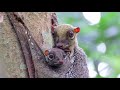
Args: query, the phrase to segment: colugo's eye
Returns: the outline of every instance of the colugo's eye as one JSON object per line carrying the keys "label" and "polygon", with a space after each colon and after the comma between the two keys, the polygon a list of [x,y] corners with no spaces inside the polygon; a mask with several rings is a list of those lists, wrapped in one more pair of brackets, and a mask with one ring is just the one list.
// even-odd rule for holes
{"label": "colugo's eye", "polygon": [[68,34],[71,39],[75,38],[74,37],[74,32],[73,31],[69,31]]}
{"label": "colugo's eye", "polygon": [[51,60],[54,59],[54,54],[49,54],[48,58]]}

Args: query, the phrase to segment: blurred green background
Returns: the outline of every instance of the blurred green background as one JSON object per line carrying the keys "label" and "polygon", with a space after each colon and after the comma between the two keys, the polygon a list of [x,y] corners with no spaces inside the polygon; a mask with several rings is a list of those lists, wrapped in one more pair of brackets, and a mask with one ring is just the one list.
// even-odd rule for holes
{"label": "blurred green background", "polygon": [[90,23],[85,17],[82,12],[56,12],[58,19],[59,24],[65,24],[63,23],[71,24],[74,26],[80,27],[81,28],[81,32],[79,33],[78,38],[79,46],[84,49],[88,57],[88,63],[89,73],[91,78],[120,78],[120,29],[120,13],[118,12],[99,12],[101,13],[101,17],[99,23],[92,25]]}

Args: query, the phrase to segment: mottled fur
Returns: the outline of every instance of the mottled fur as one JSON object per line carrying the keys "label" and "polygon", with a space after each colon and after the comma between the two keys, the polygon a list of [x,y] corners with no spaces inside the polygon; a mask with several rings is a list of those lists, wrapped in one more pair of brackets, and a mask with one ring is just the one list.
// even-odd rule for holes
{"label": "mottled fur", "polygon": [[87,57],[82,48],[79,48],[75,47],[73,56],[72,56],[71,60],[73,63],[72,62],[71,66],[66,74],[66,76],[64,77],[69,78],[88,78],[89,76],[89,72],[87,66],[87,62],[86,64]]}
{"label": "mottled fur", "polygon": [[[64,73],[66,78],[87,78],[89,77],[89,73],[87,65],[87,56],[83,50],[83,49],[78,46],[77,35],[77,33],[74,33],[74,36],[71,40],[71,38],[67,36],[67,32],[72,31],[77,27],[73,27],[72,25],[67,24],[64,24],[56,26],[53,33],[53,37],[55,44],[54,48],[55,47],[59,48],[65,51],[66,53],[69,52],[69,56],[68,57],[70,58],[66,58],[71,62],[71,65],[68,70],[64,71],[66,72]],[[62,45],[62,47],[58,47],[61,45]]]}
{"label": "mottled fur", "polygon": [[48,55],[46,55],[46,60],[48,65],[52,66],[54,68],[61,66],[64,62],[65,61],[65,57],[66,55],[64,51],[58,48],[50,48],[52,49],[48,50]]}

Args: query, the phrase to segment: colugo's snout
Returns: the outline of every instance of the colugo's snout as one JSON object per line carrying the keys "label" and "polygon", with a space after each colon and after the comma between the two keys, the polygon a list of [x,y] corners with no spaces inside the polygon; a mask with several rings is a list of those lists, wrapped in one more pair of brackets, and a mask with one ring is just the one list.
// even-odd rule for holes
{"label": "colugo's snout", "polygon": [[64,45],[63,43],[57,43],[56,46],[57,47],[61,49],[63,49]]}
{"label": "colugo's snout", "polygon": [[65,40],[66,41],[63,41],[56,43],[56,47],[61,49],[65,49],[69,47],[69,41]]}

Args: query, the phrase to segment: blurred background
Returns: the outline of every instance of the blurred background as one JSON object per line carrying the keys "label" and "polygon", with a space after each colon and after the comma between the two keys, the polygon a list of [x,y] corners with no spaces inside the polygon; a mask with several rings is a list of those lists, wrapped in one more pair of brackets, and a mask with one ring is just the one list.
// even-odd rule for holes
{"label": "blurred background", "polygon": [[71,24],[74,26],[80,27],[81,29],[81,31],[78,36],[78,42],[80,47],[83,48],[86,53],[88,57],[88,61],[89,74],[91,78],[120,78],[120,12],[56,12],[58,19],[59,24],[63,24],[68,23],[66,24]]}

